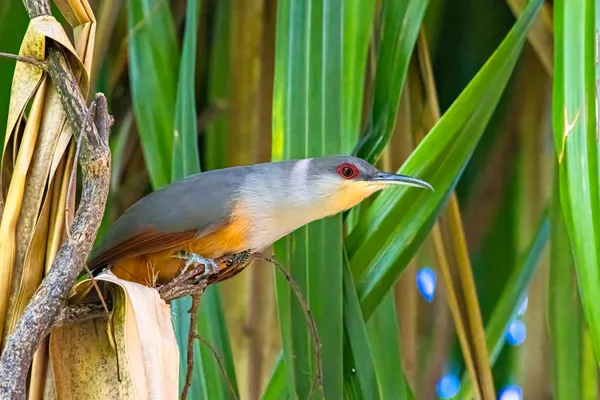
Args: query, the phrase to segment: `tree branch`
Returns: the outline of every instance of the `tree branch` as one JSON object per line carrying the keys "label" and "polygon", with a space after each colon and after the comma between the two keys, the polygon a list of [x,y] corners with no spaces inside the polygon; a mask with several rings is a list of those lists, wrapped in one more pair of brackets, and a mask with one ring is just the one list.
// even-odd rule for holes
{"label": "tree branch", "polygon": [[45,71],[46,70],[46,66],[44,61],[42,61],[31,58],[3,52],[0,52],[0,57],[2,57],[30,64],[38,67],[44,70]]}
{"label": "tree branch", "polygon": [[[47,48],[48,53],[47,64],[48,73],[57,90],[70,122],[75,132],[79,132],[81,127],[85,126],[85,133],[82,137],[80,165],[82,170],[83,186],[80,204],[70,230],[71,235],[62,246],[57,255],[50,270],[18,321],[13,332],[8,336],[4,350],[0,358],[0,399],[26,399],[26,377],[34,354],[39,345],[59,316],[65,301],[90,252],[101,221],[108,193],[110,178],[110,154],[108,146],[108,137],[112,120],[108,113],[106,98],[101,94],[96,95],[97,109],[95,121],[86,121],[86,103],[60,45],[50,41]],[[22,0],[31,19],[43,15],[50,15],[50,7],[47,0]]]}

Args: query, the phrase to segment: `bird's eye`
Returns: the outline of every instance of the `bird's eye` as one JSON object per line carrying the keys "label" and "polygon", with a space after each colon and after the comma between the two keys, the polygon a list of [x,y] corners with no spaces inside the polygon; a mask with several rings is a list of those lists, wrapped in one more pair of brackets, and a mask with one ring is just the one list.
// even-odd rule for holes
{"label": "bird's eye", "polygon": [[350,179],[354,178],[358,176],[358,172],[357,168],[353,165],[348,163],[345,163],[338,166],[337,171],[340,176],[346,179]]}

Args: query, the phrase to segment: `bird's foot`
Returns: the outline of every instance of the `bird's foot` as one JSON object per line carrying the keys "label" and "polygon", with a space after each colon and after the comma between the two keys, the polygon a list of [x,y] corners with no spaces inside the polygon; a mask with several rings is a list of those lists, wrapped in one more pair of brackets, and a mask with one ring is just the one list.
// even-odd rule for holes
{"label": "bird's foot", "polygon": [[204,265],[204,272],[196,279],[199,281],[207,279],[209,276],[213,275],[218,276],[219,272],[219,268],[214,260],[210,258],[205,258],[195,253],[183,251],[180,251],[175,253],[173,257],[182,259],[186,261],[179,274],[181,276],[186,273],[190,266]]}
{"label": "bird's foot", "polygon": [[250,257],[250,252],[251,251],[247,250],[231,255],[230,257],[226,262],[226,266],[231,267],[237,265],[243,265],[247,262]]}

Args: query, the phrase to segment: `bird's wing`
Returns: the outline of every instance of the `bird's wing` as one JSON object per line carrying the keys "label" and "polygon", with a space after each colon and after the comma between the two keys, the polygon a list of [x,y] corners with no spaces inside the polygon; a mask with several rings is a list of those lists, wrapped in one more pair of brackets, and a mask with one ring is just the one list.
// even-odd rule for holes
{"label": "bird's wing", "polygon": [[159,251],[177,246],[178,244],[182,244],[192,239],[195,235],[195,231],[191,231],[172,233],[167,233],[154,231],[146,231],[138,234],[114,246],[99,252],[95,252],[89,263],[89,267],[93,270],[97,268],[127,257],[132,256]]}
{"label": "bird's wing", "polygon": [[210,171],[194,175],[172,184],[150,194],[128,209],[106,233],[106,238],[92,253],[89,263],[91,270],[114,262],[122,258],[165,250],[215,231],[228,222],[240,188],[249,167],[237,167],[227,169]]}

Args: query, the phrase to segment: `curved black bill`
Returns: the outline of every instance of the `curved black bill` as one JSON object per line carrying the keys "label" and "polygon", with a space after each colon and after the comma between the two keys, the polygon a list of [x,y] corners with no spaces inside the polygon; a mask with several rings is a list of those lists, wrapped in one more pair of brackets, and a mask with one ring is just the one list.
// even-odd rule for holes
{"label": "curved black bill", "polygon": [[374,181],[387,182],[385,183],[410,186],[428,189],[434,191],[433,187],[428,183],[419,179],[399,174],[395,174],[379,172],[373,180]]}

